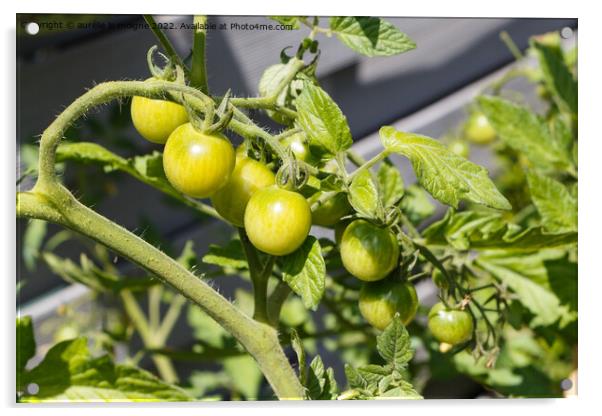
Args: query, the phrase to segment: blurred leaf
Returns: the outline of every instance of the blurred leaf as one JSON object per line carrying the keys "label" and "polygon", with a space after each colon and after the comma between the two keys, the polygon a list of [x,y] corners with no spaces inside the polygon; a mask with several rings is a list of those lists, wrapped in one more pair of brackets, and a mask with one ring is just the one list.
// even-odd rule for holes
{"label": "blurred leaf", "polygon": [[196,254],[194,250],[194,242],[191,240],[187,240],[183,249],[180,255],[177,260],[181,264],[187,269],[191,270],[195,267],[197,263],[197,259]]}
{"label": "blurred leaf", "polygon": [[243,355],[245,356],[233,357],[225,359],[223,364],[226,372],[230,378],[232,385],[236,391],[240,393],[248,400],[258,400],[261,383],[263,380],[263,376],[255,360],[250,355]]}
{"label": "blurred leaf", "polygon": [[39,250],[43,242],[47,232],[47,222],[42,220],[33,219],[29,221],[23,237],[23,247],[21,253],[22,258],[26,267],[30,271],[35,270],[36,264],[40,254]]}
{"label": "blurred leaf", "polygon": [[319,242],[315,237],[309,236],[298,250],[292,253],[279,259],[279,265],[282,271],[284,281],[288,283],[292,290],[301,297],[305,306],[314,310],[316,309],[323,295],[325,287],[325,283],[326,269]]}
{"label": "blurred leaf", "polygon": [[527,176],[530,192],[534,203],[542,218],[543,225],[548,231],[557,233],[569,231],[577,231],[577,199],[572,196],[567,188],[561,183],[551,178],[537,174],[533,172],[529,172]]}
{"label": "blurred leaf", "polygon": [[379,214],[382,210],[378,189],[371,172],[369,169],[365,169],[356,174],[349,187],[349,201],[353,208],[361,215],[367,218],[378,218]]}
{"label": "blurred leaf", "polygon": [[17,365],[16,369],[17,381],[17,387],[21,389],[25,387],[24,383],[22,382],[25,369],[28,361],[35,356],[36,350],[36,344],[34,336],[33,325],[32,320],[30,316],[25,316],[17,319],[16,324],[16,338],[17,342],[16,349],[16,357]]}
{"label": "blurred leaf", "polygon": [[380,129],[381,142],[388,151],[400,153],[410,159],[419,182],[431,195],[443,203],[457,208],[460,200],[464,199],[494,208],[506,210],[512,207],[507,200],[497,189],[489,177],[486,169],[467,160],[448,150],[446,146],[433,139],[424,136],[396,131],[392,126],[385,126]]}
{"label": "blurred leaf", "polygon": [[381,18],[375,17],[330,17],[330,28],[341,42],[353,50],[363,55],[371,57],[376,56],[389,56],[399,54],[415,48],[415,43],[404,33],[398,30],[395,26]]}
{"label": "blurred leaf", "polygon": [[395,165],[393,165],[387,158],[380,166],[378,170],[377,175],[381,199],[385,208],[395,205],[404,195],[404,182],[400,172]]}
{"label": "blurred leaf", "polygon": [[283,25],[292,26],[294,30],[298,30],[300,27],[300,17],[296,16],[269,16],[269,18]]}
{"label": "blurred leaf", "polygon": [[306,82],[301,93],[296,102],[298,117],[297,121],[299,125],[306,133],[311,145],[316,145],[321,147],[332,156],[349,148],[352,144],[352,138],[350,129],[346,118],[337,105],[327,93],[318,86]]}
{"label": "blurred leaf", "polygon": [[192,329],[192,331],[194,338],[200,340],[204,343],[214,348],[223,348],[234,344],[232,336],[221,326],[210,317],[196,305],[190,304],[188,308],[187,319],[188,323]]}
{"label": "blurred leaf", "polygon": [[497,97],[481,96],[478,101],[481,109],[503,142],[517,151],[522,152],[533,165],[540,168],[564,170],[573,169],[571,152],[564,142],[558,141],[551,133],[545,121],[528,109],[517,105],[509,101]]}
{"label": "blurred leaf", "polygon": [[575,244],[577,240],[577,233],[573,232],[555,234],[547,233],[540,227],[523,229],[517,225],[506,222],[500,214],[471,211],[456,213],[450,208],[444,218],[432,224],[422,233],[428,245],[450,245],[458,250],[479,249],[515,251],[534,251],[539,249],[557,247]]}
{"label": "blurred leaf", "polygon": [[578,89],[577,82],[564,61],[564,57],[560,48],[552,47],[536,41],[531,43],[537,54],[539,59],[539,63],[544,75],[544,81],[547,87],[552,93],[554,100],[560,109],[573,114],[577,114],[578,98]]}
{"label": "blurred leaf", "polygon": [[400,206],[403,212],[414,225],[417,225],[434,214],[435,210],[435,207],[431,201],[426,191],[421,187],[415,184],[407,188],[401,201]]}
{"label": "blurred leaf", "polygon": [[141,402],[152,401],[185,401],[194,400],[185,391],[176,386],[165,383],[148,372],[129,365],[117,365],[112,362],[109,356],[94,358],[89,354],[86,337],[68,341],[64,341],[52,347],[38,366],[26,373],[24,383],[36,383],[40,390],[34,395],[23,394],[20,401],[29,402],[64,402],[69,401],[80,402],[131,401]]}
{"label": "blurred leaf", "polygon": [[201,259],[205,263],[228,268],[241,269],[248,269],[248,265],[240,240],[236,239],[230,241],[223,247],[217,245],[211,244],[207,254]]}
{"label": "blurred leaf", "polygon": [[291,332],[291,345],[297,356],[298,365],[299,373],[299,379],[302,385],[307,385],[307,378],[306,357],[302,342],[297,332],[293,329]]}

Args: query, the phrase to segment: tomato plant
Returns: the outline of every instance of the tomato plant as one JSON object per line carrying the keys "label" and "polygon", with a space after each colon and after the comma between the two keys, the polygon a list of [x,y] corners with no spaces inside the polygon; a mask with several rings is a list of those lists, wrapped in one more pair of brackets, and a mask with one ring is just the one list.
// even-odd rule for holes
{"label": "tomato plant", "polygon": [[[532,38],[526,55],[535,59],[523,60],[520,50],[514,68],[488,86],[468,106],[470,116],[444,134],[450,142],[386,126],[379,128],[380,147],[366,159],[354,142],[347,118],[316,76],[323,34],[363,56],[392,56],[418,46],[392,23],[376,17],[332,17],[274,16],[270,18],[301,33],[297,47],[275,52],[260,81],[258,96],[244,97],[209,88],[206,70],[206,16],[196,16],[190,59],[182,59],[151,16],[144,16],[164,51],[162,68],[155,64],[156,46],[147,52],[151,80],[107,82],[95,86],[67,107],[41,135],[36,167],[27,171],[36,178],[34,187],[17,191],[17,215],[26,226],[23,236],[22,262],[31,271],[40,263],[67,282],[85,285],[92,295],[85,299],[98,314],[61,311],[61,330],[44,358],[39,361],[31,317],[18,319],[17,393],[19,401],[92,400],[139,400],[286,399],[337,400],[388,398],[422,398],[429,386],[463,375],[501,396],[561,397],[560,380],[574,376],[577,366],[577,220],[578,196],[576,52],[564,49],[557,33]],[[62,171],[78,162],[99,166],[107,176],[117,171],[168,197],[169,207],[180,206],[190,211],[206,244],[177,243],[148,218],[134,233],[85,205],[86,186],[73,192]],[[125,158],[97,143],[62,139],[87,111],[126,97],[132,97],[131,122],[143,137],[164,147]],[[520,75],[539,90],[544,105],[539,113],[504,91],[507,82]],[[495,162],[495,177],[469,158],[469,143],[479,143]],[[179,346],[171,332],[186,326],[194,346]],[[77,261],[63,256],[62,243],[81,249]],[[267,130],[255,118],[262,112],[280,125]],[[340,367],[322,359],[325,351],[340,361]],[[122,268],[120,258],[139,266],[134,270]],[[235,152],[230,140],[243,141]],[[64,228],[56,234],[49,222]],[[37,394],[27,387],[37,382]],[[514,52],[519,49],[503,36]]]}

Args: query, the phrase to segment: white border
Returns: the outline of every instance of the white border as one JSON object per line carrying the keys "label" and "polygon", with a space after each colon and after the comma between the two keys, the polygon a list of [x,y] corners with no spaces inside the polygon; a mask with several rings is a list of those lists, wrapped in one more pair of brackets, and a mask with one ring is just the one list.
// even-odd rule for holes
{"label": "white border", "polygon": [[[602,95],[600,88],[600,16],[592,2],[558,1],[534,2],[506,0],[493,3],[462,0],[446,1],[399,1],[373,0],[355,3],[318,0],[286,1],[243,1],[163,2],[106,0],[99,2],[29,0],[18,3],[2,3],[2,55],[1,78],[5,97],[0,101],[2,122],[4,126],[2,192],[3,246],[1,250],[5,267],[2,276],[2,314],[0,335],[3,339],[0,356],[2,404],[9,407],[8,413],[39,411],[50,414],[119,414],[132,413],[132,406],[93,406],[71,405],[66,408],[51,406],[36,408],[14,407],[14,361],[14,312],[15,242],[14,238],[15,116],[15,38],[15,12],[82,13],[140,13],[185,14],[199,13],[218,14],[290,14],[410,16],[471,17],[579,17],[579,82],[582,87],[579,92],[581,112],[579,123],[580,135],[580,209],[579,316],[580,356],[579,399],[559,400],[438,401],[419,403],[354,403],[344,405],[345,412],[363,414],[371,408],[383,413],[398,412],[442,415],[465,408],[470,412],[505,416],[510,412],[527,411],[566,415],[568,411],[580,414],[596,404],[601,368],[600,310],[601,276],[599,263],[602,230],[600,212],[602,175],[599,168],[602,154],[599,100]],[[342,403],[222,403],[218,405],[144,405],[144,415],[164,415],[166,407],[180,414],[224,413],[228,414],[263,415],[274,412],[296,415],[311,412],[341,410]]]}

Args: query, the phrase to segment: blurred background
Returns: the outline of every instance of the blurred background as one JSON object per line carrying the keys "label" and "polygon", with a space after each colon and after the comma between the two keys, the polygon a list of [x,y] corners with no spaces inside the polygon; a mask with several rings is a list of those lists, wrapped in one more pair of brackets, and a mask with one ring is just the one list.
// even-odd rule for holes
{"label": "blurred background", "polygon": [[[529,36],[566,28],[567,42],[576,42],[577,19],[395,18],[386,18],[416,42],[417,49],[397,56],[382,58],[361,57],[334,39],[320,37],[321,56],[317,74],[322,86],[339,105],[349,121],[357,152],[366,158],[376,153],[379,145],[375,133],[384,123],[437,138],[454,128],[466,115],[466,106],[483,87],[509,69],[515,59],[498,35],[505,30],[522,51],[527,47]],[[108,80],[149,78],[145,52],[157,42],[151,31],[137,28],[144,20],[138,15],[20,15],[17,24],[17,105],[18,177],[37,163],[36,143],[44,129],[67,105],[93,85]],[[192,238],[198,255],[205,252],[209,243],[225,243],[230,237],[232,230],[205,217],[201,217],[141,183],[121,173],[104,174],[99,167],[70,164],[64,170],[64,181],[84,203],[129,229],[135,231],[173,255],[179,254],[185,242]],[[207,54],[209,83],[212,93],[222,95],[229,87],[236,96],[256,96],[258,82],[266,67],[279,62],[280,51],[299,42],[308,30],[296,31],[213,30],[208,33]],[[20,313],[33,315],[39,342],[50,341],[61,323],[61,305],[69,304],[86,305],[87,288],[79,285],[70,285],[50,271],[43,262],[33,261],[26,248],[19,253],[17,280],[19,289],[17,303]],[[142,139],[131,126],[128,101],[120,101],[91,112],[68,132],[67,139],[98,142],[124,157],[149,153],[160,148]],[[174,27],[164,31],[182,57],[187,57],[191,47],[191,29],[181,28],[182,23],[192,24],[192,16],[154,16],[157,21]],[[429,386],[431,397],[474,397],[481,394],[481,387],[467,380],[462,384],[452,380],[446,384]],[[268,23],[267,18],[244,16],[210,16],[211,23]],[[82,243],[74,240],[60,245],[55,253],[78,261]],[[191,340],[184,321],[169,340],[172,345],[187,345]],[[343,371],[335,353],[319,350],[327,364],[334,366],[338,377]],[[471,160],[492,167],[487,152],[476,149]],[[17,245],[23,247],[27,222],[19,221],[17,231]],[[268,118],[258,113],[253,115],[260,124],[275,131],[278,127]],[[231,298],[236,283],[219,281],[220,291]],[[433,287],[418,287],[420,300],[436,296]],[[115,259],[115,265],[127,274],[132,268],[125,260]],[[41,30],[35,35],[29,34],[25,27],[35,21]],[[401,164],[407,183],[413,183],[411,168]],[[22,190],[29,189],[34,181],[26,177],[19,185]],[[49,225],[47,239],[59,230]],[[317,229],[313,233],[320,235],[329,231]],[[60,22],[62,27],[54,27],[48,22]],[[513,81],[516,89],[521,90],[520,81]]]}

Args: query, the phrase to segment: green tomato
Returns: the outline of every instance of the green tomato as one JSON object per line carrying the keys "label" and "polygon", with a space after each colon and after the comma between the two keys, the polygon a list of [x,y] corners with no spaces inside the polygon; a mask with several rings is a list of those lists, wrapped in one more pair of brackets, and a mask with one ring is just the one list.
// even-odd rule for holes
{"label": "green tomato", "polygon": [[297,159],[307,162],[310,159],[311,155],[309,147],[305,139],[305,133],[299,132],[285,138],[282,143],[285,147],[289,147]]}
{"label": "green tomato", "polygon": [[215,193],[211,198],[212,205],[222,217],[232,224],[238,227],[244,227],[244,217],[245,209],[252,195],[259,190],[275,184],[275,175],[263,164],[250,158],[244,157],[237,157],[235,167],[227,184]]}
{"label": "green tomato", "polygon": [[466,124],[465,129],[466,138],[476,144],[487,144],[492,142],[496,137],[496,132],[493,128],[484,114],[479,112],[473,112],[470,116]]}
{"label": "green tomato", "polygon": [[473,320],[470,313],[462,310],[448,308],[441,302],[434,305],[430,311],[428,317],[428,327],[435,338],[440,342],[452,345],[456,345],[467,341],[471,339],[473,331]]}
{"label": "green tomato", "polygon": [[166,100],[152,99],[140,96],[136,96],[132,98],[131,107],[131,116],[134,126],[141,136],[151,142],[159,144],[164,144],[172,132],[179,126],[188,122],[188,114],[183,106]]}
{"label": "green tomato", "polygon": [[387,229],[378,227],[365,220],[360,219],[352,222],[345,230],[342,237],[340,247],[341,260],[346,270],[359,279],[367,282],[380,280],[387,276],[398,264],[399,254],[399,247],[395,235]]}
{"label": "green tomato", "polygon": [[433,282],[439,289],[446,290],[449,288],[449,283],[447,279],[443,273],[438,269],[435,269],[432,274],[432,278]]}
{"label": "green tomato", "polygon": [[416,291],[414,287],[411,283],[386,279],[377,282],[365,283],[360,291],[359,300],[359,308],[362,315],[372,326],[380,330],[384,330],[389,324],[398,312],[404,325],[410,324],[416,313],[418,308],[418,300]]}
{"label": "green tomato", "polygon": [[454,140],[448,145],[448,149],[453,153],[464,158],[468,159],[468,158],[470,154],[470,149],[468,145],[465,141],[459,140]]}
{"label": "green tomato", "polygon": [[[313,224],[325,227],[331,227],[338,223],[340,219],[351,211],[351,207],[348,201],[346,194],[341,192],[336,194],[329,198],[313,209],[312,214],[312,220]],[[310,198],[310,205],[319,200],[319,199],[323,194],[322,192],[318,192]]]}
{"label": "green tomato", "polygon": [[187,195],[197,198],[204,198],[210,196],[227,184],[235,165],[235,152],[233,146],[226,137],[220,134],[207,135],[195,130],[191,123],[186,123],[175,130],[170,136],[164,149],[163,160],[164,170],[167,178],[174,188]]}
{"label": "green tomato", "polygon": [[303,196],[298,193],[279,188],[275,185],[258,191],[250,198],[245,211],[244,224],[249,239],[254,246],[264,252],[276,256],[282,256],[294,252],[305,240],[309,233],[311,226],[311,212],[309,204]]}

